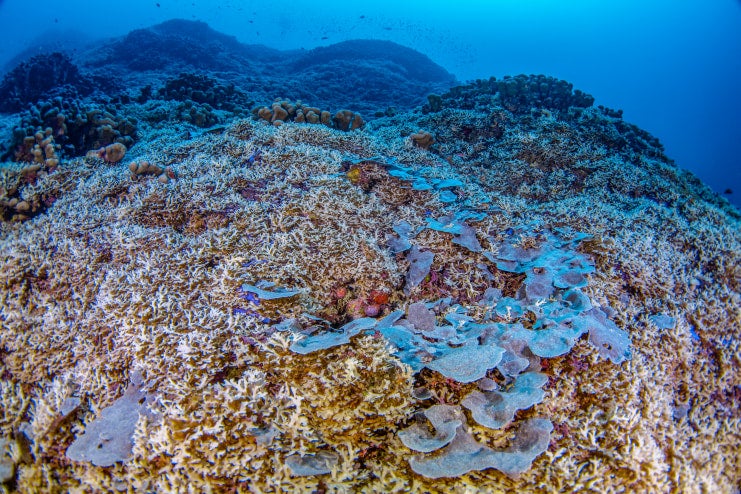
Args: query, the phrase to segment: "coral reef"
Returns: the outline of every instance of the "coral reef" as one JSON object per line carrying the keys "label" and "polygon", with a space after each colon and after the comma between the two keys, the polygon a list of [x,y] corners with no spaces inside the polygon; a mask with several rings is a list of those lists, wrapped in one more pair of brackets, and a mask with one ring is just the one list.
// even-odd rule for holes
{"label": "coral reef", "polygon": [[454,87],[440,97],[440,102],[437,97],[428,98],[428,104],[423,107],[423,112],[436,112],[443,108],[475,109],[480,106],[488,106],[493,95],[497,99],[497,103],[506,109],[514,113],[520,114],[529,112],[533,108],[541,108],[554,111],[565,111],[571,107],[587,108],[593,105],[594,101],[593,97],[579,90],[573,90],[573,85],[565,81],[543,75],[525,75],[521,74],[513,77],[507,76],[500,80],[493,77],[487,80],[478,80],[468,85]]}
{"label": "coral reef", "polygon": [[27,137],[35,135],[41,129],[52,129],[52,134],[65,156],[80,156],[91,150],[96,150],[114,143],[119,143],[129,147],[134,144],[137,137],[137,120],[121,115],[121,109],[111,105],[102,108],[98,105],[88,105],[76,100],[67,100],[61,97],[56,97],[47,100],[39,101],[20,115],[20,121],[13,131],[13,139],[6,158],[23,146],[24,141]]}
{"label": "coral reef", "polygon": [[[182,100],[123,100],[88,111],[88,102],[55,98],[34,107],[34,121],[19,126],[16,160],[0,164],[0,490],[4,492],[539,492],[543,491],[736,492],[741,484],[741,376],[740,372],[741,214],[668,159],[655,137],[623,121],[619,112],[591,106],[591,98],[552,78],[519,76],[503,80],[479,81],[434,98],[416,113],[400,110],[366,123],[360,132],[341,132],[328,111],[283,99],[255,111],[256,116],[205,129],[166,114],[180,105],[208,108],[220,120],[228,115],[186,87]],[[116,143],[126,146],[129,165],[103,163],[96,150],[113,159]],[[137,143],[127,142],[119,125],[135,118]],[[416,146],[411,136],[423,129],[434,137],[434,146]],[[180,25],[160,26],[166,38],[175,40]],[[157,34],[146,30],[131,38],[144,45]],[[350,130],[356,117],[341,113],[339,121]],[[334,65],[348,60],[330,53]]]}
{"label": "coral reef", "polygon": [[131,162],[128,167],[131,174],[132,180],[137,180],[143,176],[152,175],[158,177],[158,181],[162,183],[166,183],[170,180],[176,177],[174,170],[170,166],[162,167],[148,161],[144,160],[138,162]]}
{"label": "coral reef", "polygon": [[116,163],[121,161],[127,152],[127,147],[120,143],[114,143],[107,146],[99,148],[98,150],[88,152],[87,157],[97,157],[108,163]]}
{"label": "coral reef", "polygon": [[[24,228],[2,222],[2,318],[3,411],[0,437],[27,436],[26,452],[13,453],[12,484],[19,490],[79,489],[84,491],[137,490],[306,490],[398,491],[537,490],[537,486],[662,491],[706,488],[722,492],[739,483],[732,453],[739,441],[734,390],[738,388],[738,328],[731,307],[738,307],[738,217],[696,194],[687,174],[655,158],[640,166],[613,156],[600,158],[599,166],[643,177],[645,189],[685,196],[678,206],[604,188],[596,175],[581,186],[594,200],[577,200],[574,191],[550,195],[548,203],[527,199],[508,184],[519,168],[503,171],[472,161],[456,161],[412,146],[392,122],[371,123],[372,133],[343,133],[321,125],[286,124],[277,127],[241,120],[223,131],[173,146],[170,138],[147,144],[172,158],[157,160],[159,169],[178,163],[179,179],[163,188],[156,180],[131,182],[113,167],[90,167],[75,160],[63,166],[69,190]],[[515,342],[490,357],[483,370],[457,380],[456,364],[421,360],[417,372],[383,335],[404,324],[440,339],[445,320],[459,331],[476,331],[473,320],[498,319],[488,331],[513,325],[537,334],[537,318],[554,311],[541,297],[553,298],[595,319],[630,334],[632,360],[604,360],[586,337],[571,336],[567,349],[537,357]],[[121,398],[136,371],[156,398],[148,404],[156,418],[140,417],[132,430],[130,456],[107,467],[80,460],[71,447]],[[453,420],[428,439],[409,440],[409,427],[428,427],[414,412],[444,405],[455,408]],[[449,109],[434,114],[398,117],[440,132],[439,154],[470,143],[431,124]],[[520,148],[510,134],[534,124],[511,119],[497,146],[515,164]],[[37,182],[38,193],[52,193],[57,170]],[[355,325],[349,303],[355,299],[363,305]],[[414,249],[431,254],[417,270]],[[450,297],[452,305],[424,305],[440,297]],[[544,118],[541,131],[547,136],[552,123]],[[643,165],[662,173],[640,174]],[[378,313],[363,314],[374,303]]]}
{"label": "coral reef", "polygon": [[148,407],[157,398],[147,395],[142,389],[144,384],[140,374],[135,373],[131,377],[132,381],[128,386],[123,396],[101,411],[100,416],[88,424],[84,433],[77,437],[66,451],[66,456],[75,461],[89,462],[97,466],[111,466],[118,462],[125,461],[131,456],[133,435],[140,415],[154,418]]}
{"label": "coral reef", "polygon": [[[423,94],[446,91],[455,80],[451,74],[421,53],[388,41],[374,40],[349,40],[323,47],[316,48],[287,62],[288,74],[300,81],[289,91],[280,91],[280,94],[289,94],[293,97],[323,105],[343,106],[350,107],[366,115],[382,116],[391,107],[405,109],[424,103]],[[352,94],[344,95],[348,88]]]}
{"label": "coral reef", "polygon": [[159,90],[158,96],[164,99],[180,101],[190,101],[201,104],[207,104],[213,108],[226,110],[234,114],[247,115],[254,103],[248,99],[246,94],[235,88],[234,84],[221,84],[217,80],[202,74],[180,74],[179,76],[166,80],[164,87]]}
{"label": "coral reef", "polygon": [[[112,39],[78,55],[80,70],[86,73],[100,86],[111,83],[105,75],[112,69],[119,72],[115,87],[107,87],[105,91],[127,94],[134,88],[158,96],[170,98],[181,89],[169,87],[174,81],[183,80],[182,73],[187,73],[185,86],[194,85],[194,92],[209,94],[210,90],[196,89],[200,78],[216,78],[224,92],[213,101],[204,101],[215,108],[235,106],[235,111],[253,106],[242,100],[239,93],[245,93],[253,101],[269,101],[279,93],[295,100],[310,101],[318,107],[350,108],[366,116],[383,115],[390,108],[408,110],[422,103],[427,92],[445,92],[454,81],[454,76],[419,52],[388,41],[370,40],[350,40],[310,50],[275,50],[262,45],[246,45],[229,36],[216,32],[204,23],[185,20],[172,20],[148,28],[135,30],[123,37]],[[230,95],[232,85],[235,93]]]}
{"label": "coral reef", "polygon": [[54,53],[37,55],[17,66],[4,76],[0,84],[0,112],[16,112],[24,109],[27,105],[32,104],[43,97],[48,97],[52,94],[72,98],[89,93],[92,89],[92,84],[83,77],[79,69],[66,54]]}
{"label": "coral reef", "polygon": [[[86,59],[86,64],[95,67],[108,67],[114,65],[120,65],[131,71],[159,71],[170,69],[179,69],[225,71],[233,70],[247,73],[256,69],[256,65],[274,58],[280,51],[261,46],[240,44],[235,37],[226,35],[213,30],[205,22],[177,19],[173,19],[148,28],[134,30],[122,37],[110,41],[101,48],[96,48]],[[251,60],[258,62],[253,64]]]}
{"label": "coral reef", "polygon": [[38,131],[33,135],[25,138],[22,145],[16,152],[15,161],[20,162],[29,162],[33,165],[23,168],[24,173],[34,173],[42,169],[46,171],[53,171],[59,163],[59,158],[57,154],[57,146],[54,140],[53,129],[47,128],[44,132]]}
{"label": "coral reef", "polygon": [[287,100],[277,99],[270,108],[265,106],[253,108],[252,113],[256,119],[268,121],[277,126],[289,121],[300,123],[320,124],[346,132],[362,128],[366,124],[360,115],[349,110],[338,110],[333,117],[329,111],[306,105],[298,101],[294,103]]}
{"label": "coral reef", "polygon": [[[21,221],[26,220],[40,213],[54,202],[62,190],[59,186],[60,182],[64,180],[62,176],[53,175],[60,162],[52,131],[49,127],[45,132],[38,131],[32,136],[25,138],[22,145],[16,152],[17,166],[0,170],[0,220]],[[45,187],[39,187],[39,182],[46,182],[57,186]]]}
{"label": "coral reef", "polygon": [[413,134],[410,137],[415,146],[419,147],[423,149],[427,149],[435,142],[433,135],[430,133],[425,131],[421,131]]}
{"label": "coral reef", "polygon": [[[187,123],[203,130],[248,115],[255,101],[272,101],[276,94],[284,94],[292,100],[311,101],[314,109],[334,108],[333,112],[298,115],[298,121],[319,122],[350,130],[362,127],[365,119],[411,109],[422,102],[424,93],[446,91],[454,79],[452,75],[420,53],[394,43],[369,40],[353,40],[308,51],[280,51],[257,45],[244,45],[232,37],[216,32],[200,21],[172,20],[149,28],[136,30],[122,37],[104,41],[73,53],[41,55],[20,64],[5,76],[0,89],[0,111],[22,112],[12,138],[0,135],[0,160],[11,158],[25,138],[51,126],[63,157],[82,156],[88,151],[119,142],[130,148],[142,133],[159,126]],[[136,104],[150,104],[145,113]],[[353,108],[351,115],[343,108]]]}

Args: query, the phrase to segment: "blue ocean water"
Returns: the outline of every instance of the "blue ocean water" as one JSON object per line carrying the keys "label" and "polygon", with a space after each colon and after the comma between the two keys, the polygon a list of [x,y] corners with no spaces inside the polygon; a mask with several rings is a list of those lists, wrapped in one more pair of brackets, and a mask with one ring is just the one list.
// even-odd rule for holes
{"label": "blue ocean water", "polygon": [[741,99],[738,92],[741,80],[741,1],[719,0],[714,2],[655,0],[651,2],[625,0],[620,2],[520,0],[449,2],[420,1],[394,2],[383,0],[370,3],[329,1],[209,2],[194,0],[133,0],[125,3],[70,0],[65,2],[0,0],[0,30],[4,39],[0,46],[0,73],[11,68],[18,54],[31,45],[73,46],[95,39],[124,35],[132,29],[146,27],[174,18],[199,20],[246,43],[257,43],[280,49],[308,49],[350,39],[367,38],[390,40],[423,52],[464,82],[471,79],[527,73],[550,75],[573,83],[575,87],[595,96],[597,104],[624,110],[624,119],[656,135],[665,146],[667,155],[741,207]]}

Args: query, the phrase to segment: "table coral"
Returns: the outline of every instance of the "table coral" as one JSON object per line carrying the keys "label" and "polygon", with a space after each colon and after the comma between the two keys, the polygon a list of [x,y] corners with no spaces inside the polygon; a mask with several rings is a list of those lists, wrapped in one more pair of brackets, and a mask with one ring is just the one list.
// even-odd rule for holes
{"label": "table coral", "polygon": [[68,458],[75,461],[88,461],[97,466],[111,466],[117,462],[125,461],[130,457],[134,431],[140,415],[147,416],[153,415],[147,408],[152,404],[154,397],[149,396],[141,389],[143,384],[141,375],[135,374],[132,379],[123,396],[117,400],[110,406],[102,410],[100,416],[86,426],[85,432],[77,437],[75,441],[70,445],[66,452]]}

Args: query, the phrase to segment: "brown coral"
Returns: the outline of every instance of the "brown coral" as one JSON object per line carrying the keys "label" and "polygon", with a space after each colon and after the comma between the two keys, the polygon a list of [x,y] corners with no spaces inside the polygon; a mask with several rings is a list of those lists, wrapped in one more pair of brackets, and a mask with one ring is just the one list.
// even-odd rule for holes
{"label": "brown coral", "polygon": [[336,128],[343,131],[349,131],[358,129],[363,127],[365,123],[361,116],[358,114],[349,110],[339,110],[334,116],[332,120]]}
{"label": "brown coral", "polygon": [[162,167],[148,161],[144,160],[143,161],[130,163],[128,168],[131,173],[132,180],[137,180],[140,176],[149,175],[157,176],[159,182],[166,183],[170,180],[175,178],[174,170],[170,166]]}
{"label": "brown coral", "polygon": [[431,133],[425,131],[421,131],[413,134],[410,137],[414,145],[422,149],[427,149],[436,141]]}
{"label": "brown coral", "polygon": [[127,152],[126,146],[120,143],[114,143],[107,146],[99,148],[98,150],[88,152],[87,157],[97,157],[108,163],[117,163],[121,161]]}
{"label": "brown coral", "polygon": [[270,122],[277,126],[288,121],[299,123],[321,124],[329,127],[333,127],[339,130],[348,131],[359,129],[365,126],[365,122],[359,114],[348,110],[339,110],[333,118],[329,111],[320,109],[316,107],[305,105],[300,102],[293,103],[287,100],[276,100],[269,108],[264,106],[255,108],[252,112],[255,118]]}

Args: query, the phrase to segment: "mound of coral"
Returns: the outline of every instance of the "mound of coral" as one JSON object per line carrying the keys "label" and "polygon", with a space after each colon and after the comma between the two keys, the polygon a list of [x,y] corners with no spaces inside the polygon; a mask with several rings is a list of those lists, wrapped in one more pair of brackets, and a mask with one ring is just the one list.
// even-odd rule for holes
{"label": "mound of coral", "polygon": [[[341,108],[349,108],[367,115],[386,111],[390,106],[400,110],[408,110],[422,103],[426,93],[446,91],[456,78],[424,54],[392,42],[375,40],[351,40],[309,50],[277,50],[260,45],[247,45],[214,30],[203,22],[172,20],[148,28],[136,30],[123,37],[109,40],[83,51],[77,60],[82,70],[88,72],[99,80],[108,80],[112,70],[119,75],[115,83],[120,93],[148,86],[158,87],[167,86],[159,94],[164,95],[173,91],[169,80],[183,73],[196,75],[187,83],[196,91],[204,91],[199,86],[198,77],[212,77],[221,85],[234,87],[256,101],[271,100],[277,96],[304,101],[336,111]],[[233,105],[235,101],[233,88],[224,97]],[[220,101],[208,101],[215,108]]]}
{"label": "mound of coral", "polygon": [[4,76],[0,84],[0,112],[15,112],[24,109],[27,104],[32,103],[43,97],[47,97],[52,93],[62,94],[73,97],[91,92],[91,83],[82,76],[79,69],[66,54],[56,52],[34,56],[26,61],[21,63]]}
{"label": "mound of coral", "polygon": [[428,106],[367,122],[362,128],[343,130],[289,118],[270,122],[283,104],[268,110],[270,118],[247,118],[201,132],[167,127],[147,130],[117,165],[92,156],[67,159],[29,177],[21,162],[0,167],[0,196],[54,198],[30,216],[7,210],[0,223],[0,391],[0,480],[5,491],[300,492],[533,492],[548,491],[735,492],[740,484],[738,447],[741,441],[740,313],[741,219],[739,212],[669,160],[656,140],[559,80],[523,75],[513,82],[481,81],[429,99]]}
{"label": "mound of coral", "polygon": [[[353,40],[311,50],[276,50],[263,46],[242,44],[233,37],[217,32],[203,22],[175,20],[133,31],[122,37],[104,40],[69,53],[52,53],[37,55],[9,70],[0,81],[0,111],[13,114],[12,132],[0,132],[0,159],[12,159],[22,148],[25,139],[51,127],[61,156],[72,158],[115,142],[129,146],[138,139],[140,119],[153,126],[192,125],[201,128],[209,128],[248,116],[257,102],[266,103],[278,97],[294,101],[304,101],[333,115],[345,111],[364,115],[366,119],[411,109],[423,103],[427,92],[445,92],[454,82],[454,77],[423,54],[394,43],[372,40]],[[341,129],[343,122],[332,122]]]}

